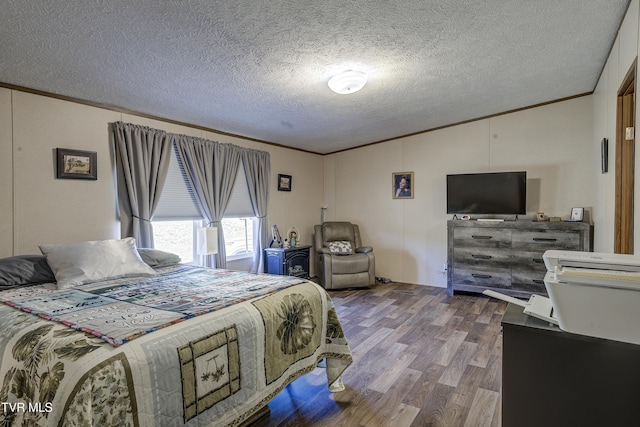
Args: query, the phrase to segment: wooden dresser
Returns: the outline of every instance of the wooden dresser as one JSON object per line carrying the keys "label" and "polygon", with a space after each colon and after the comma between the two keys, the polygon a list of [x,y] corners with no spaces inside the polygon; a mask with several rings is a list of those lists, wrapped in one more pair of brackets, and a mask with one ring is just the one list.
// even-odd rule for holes
{"label": "wooden dresser", "polygon": [[585,251],[592,251],[592,225],[580,222],[533,222],[529,220],[496,222],[488,222],[472,220],[449,220],[447,224],[448,230],[448,255],[447,262],[448,294],[452,295],[456,291],[481,292],[488,289],[517,297],[527,298],[532,294],[547,295],[543,280],[546,270],[542,257],[545,251],[551,249]]}

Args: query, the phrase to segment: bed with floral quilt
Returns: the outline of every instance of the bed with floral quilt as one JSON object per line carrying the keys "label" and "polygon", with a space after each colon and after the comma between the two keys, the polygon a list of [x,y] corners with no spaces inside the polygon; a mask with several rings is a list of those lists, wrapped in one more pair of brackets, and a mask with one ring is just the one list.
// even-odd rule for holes
{"label": "bed with floral quilt", "polygon": [[330,296],[315,283],[299,278],[198,267],[177,263],[172,255],[159,251],[136,248],[133,238],[62,245],[40,245],[42,255],[29,255],[0,259],[0,397],[0,426],[235,426],[244,423],[293,380],[316,368],[318,362],[325,358],[328,387],[336,392],[342,388],[341,375],[353,359]]}

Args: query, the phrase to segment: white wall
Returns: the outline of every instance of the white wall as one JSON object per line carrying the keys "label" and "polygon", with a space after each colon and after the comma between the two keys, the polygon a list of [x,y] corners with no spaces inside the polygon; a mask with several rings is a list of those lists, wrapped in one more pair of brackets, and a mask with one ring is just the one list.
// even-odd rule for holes
{"label": "white wall", "polygon": [[616,102],[615,96],[611,97],[609,88],[616,82],[617,69],[611,60],[618,51],[614,48],[611,54],[609,62],[604,69],[599,82],[593,94],[594,104],[592,149],[594,161],[593,168],[599,167],[601,161],[600,144],[603,138],[608,138],[608,172],[604,174],[593,174],[594,203],[593,220],[599,226],[594,229],[594,250],[598,252],[613,252],[614,243],[613,230],[615,194],[615,135],[616,129],[615,124]]}
{"label": "white wall", "polygon": [[[328,219],[345,219],[362,223],[366,243],[376,247],[377,275],[405,282],[446,286],[446,277],[441,272],[446,256],[445,176],[449,173],[524,169],[528,171],[528,197],[527,210],[530,215],[541,209],[549,215],[567,217],[571,207],[586,207],[594,225],[594,251],[613,252],[614,240],[616,122],[616,105],[617,93],[624,78],[640,51],[640,0],[632,0],[593,95],[510,114],[329,156],[325,157],[325,203],[328,207]],[[415,198],[411,200],[392,200],[391,195],[391,172],[415,171]],[[601,174],[600,144],[603,138],[609,139],[609,173]],[[640,253],[640,202],[635,202],[634,253]],[[640,200],[640,172],[635,173],[635,201]],[[636,127],[640,126],[640,109],[636,104]],[[636,147],[636,164],[640,164],[640,147]]]}
{"label": "white wall", "polygon": [[[603,138],[607,138],[609,142],[609,172],[605,174],[595,173],[592,178],[595,197],[594,206],[594,221],[597,225],[595,231],[595,251],[602,252],[614,252],[615,187],[615,172],[617,93],[627,73],[638,55],[640,44],[638,40],[639,34],[640,1],[633,0],[629,7],[593,95],[593,132],[591,150],[593,154],[594,169],[600,165],[600,145]],[[635,202],[634,217],[634,250],[636,254],[640,253],[640,203]],[[635,201],[640,200],[640,173],[636,166],[635,179]],[[636,165],[640,165],[640,148],[636,141]],[[636,128],[640,122],[640,114],[636,97]],[[636,86],[640,78],[636,75]]]}
{"label": "white wall", "polygon": [[[325,157],[325,203],[327,207],[327,220],[348,220],[360,223],[364,244],[373,246],[376,254],[376,274],[397,281],[446,287],[446,277],[442,270],[447,256],[446,207],[446,174],[493,171],[526,170],[528,174],[527,212],[531,218],[538,210],[552,216],[568,217],[572,207],[592,208],[595,199],[591,184],[594,167],[592,142],[592,95],[465,124],[331,155]],[[392,172],[414,171],[414,199],[392,199]]]}
{"label": "white wall", "polygon": [[[0,88],[0,208],[0,257],[38,252],[38,243],[59,243],[120,237],[120,229],[116,211],[115,195],[114,164],[108,124],[119,120],[166,130],[173,133],[181,133],[270,152],[272,177],[270,185],[269,224],[277,224],[282,232],[295,225],[301,233],[301,244],[311,244],[313,225],[319,222],[323,190],[323,160],[322,156],[209,132],[198,129],[14,90]],[[56,147],[96,151],[98,156],[98,181],[55,179],[55,151]],[[293,175],[292,192],[277,192],[277,173]]]}

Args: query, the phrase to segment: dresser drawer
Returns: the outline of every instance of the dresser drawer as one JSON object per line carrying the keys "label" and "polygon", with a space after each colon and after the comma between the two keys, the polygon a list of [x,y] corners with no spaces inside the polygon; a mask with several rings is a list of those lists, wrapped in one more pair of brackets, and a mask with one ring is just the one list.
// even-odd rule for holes
{"label": "dresser drawer", "polygon": [[471,286],[485,288],[509,288],[511,285],[511,272],[507,269],[493,269],[489,270],[471,269],[455,269],[453,275],[453,281],[455,285],[466,286]]}
{"label": "dresser drawer", "polygon": [[454,269],[461,268],[472,268],[476,267],[497,268],[502,268],[509,269],[511,260],[511,250],[507,248],[505,249],[499,249],[475,247],[457,247],[453,249],[453,263]]}
{"label": "dresser drawer", "polygon": [[544,283],[544,279],[545,273],[514,271],[512,273],[512,286],[520,290],[543,295],[547,295],[546,287]]}
{"label": "dresser drawer", "polygon": [[544,278],[547,270],[543,260],[543,252],[531,252],[514,250],[512,253],[512,286],[524,291],[538,294],[547,295],[546,288],[544,284]]}
{"label": "dresser drawer", "polygon": [[580,250],[581,241],[580,234],[576,232],[572,232],[552,230],[543,230],[541,231],[517,231],[513,233],[512,247],[515,252],[519,250],[528,251],[541,252],[542,253],[548,249],[567,250]]}
{"label": "dresser drawer", "polygon": [[511,230],[500,229],[474,228],[468,227],[470,228],[463,228],[455,229],[453,233],[454,245],[456,248],[463,247],[493,248],[509,248],[511,245]]}
{"label": "dresser drawer", "polygon": [[539,273],[544,276],[546,269],[543,258],[543,252],[523,251],[515,249],[511,253],[511,265],[514,272],[519,271],[533,273]]}

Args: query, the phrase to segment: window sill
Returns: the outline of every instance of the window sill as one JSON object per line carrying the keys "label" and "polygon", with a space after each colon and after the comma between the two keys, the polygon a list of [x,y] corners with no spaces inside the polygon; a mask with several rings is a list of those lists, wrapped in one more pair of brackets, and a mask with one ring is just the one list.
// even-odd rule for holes
{"label": "window sill", "polygon": [[253,258],[253,254],[251,253],[246,253],[246,254],[227,256],[226,259],[228,261],[234,261],[247,259],[251,259]]}

